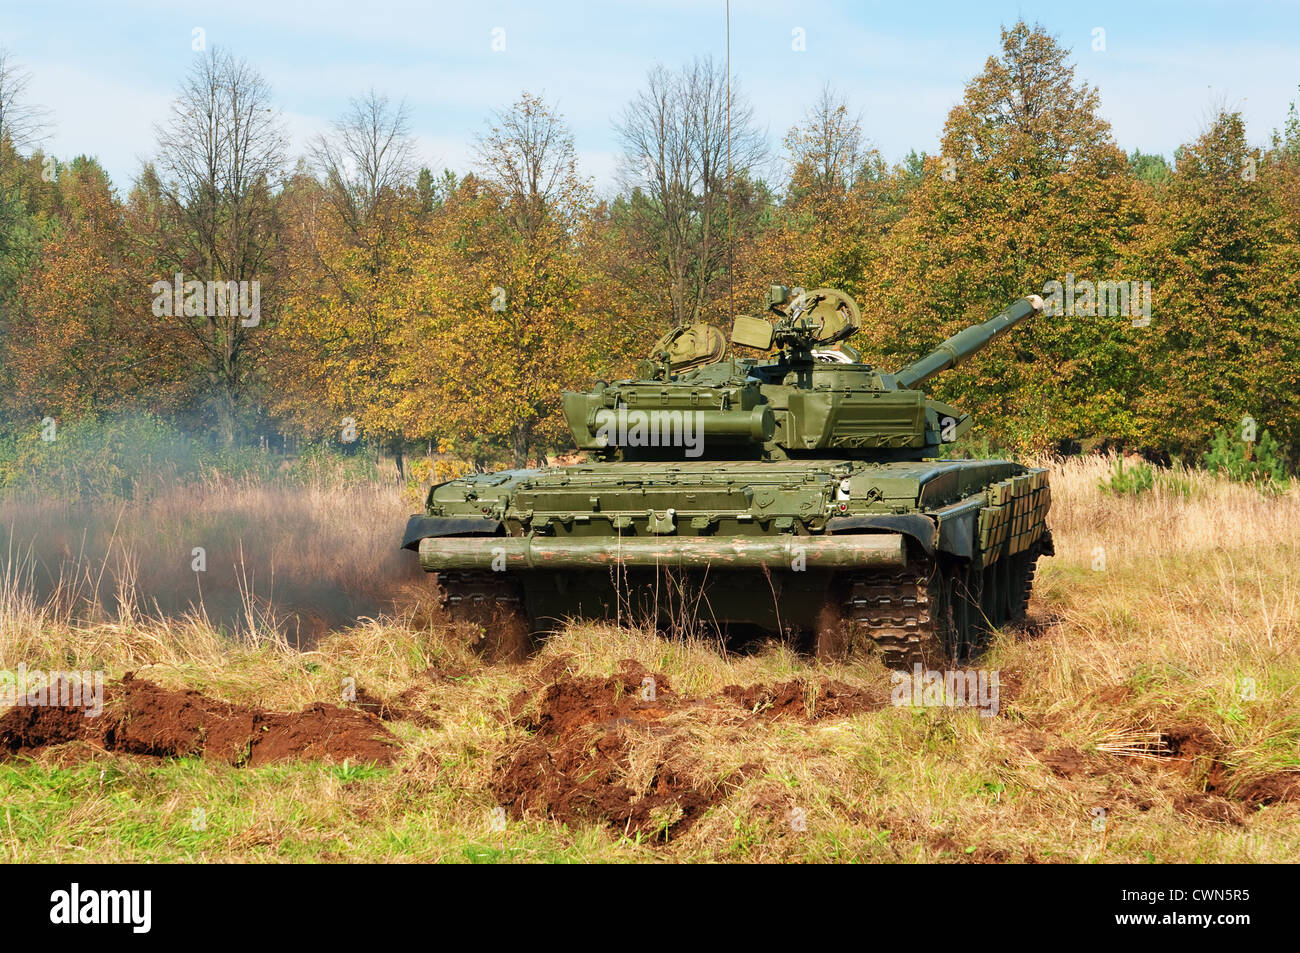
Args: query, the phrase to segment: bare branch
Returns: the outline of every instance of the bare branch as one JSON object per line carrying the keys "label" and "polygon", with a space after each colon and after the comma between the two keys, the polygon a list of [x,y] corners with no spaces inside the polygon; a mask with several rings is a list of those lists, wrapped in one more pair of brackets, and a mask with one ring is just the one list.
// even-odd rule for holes
{"label": "bare branch", "polygon": [[[649,72],[646,86],[627,107],[615,128],[625,151],[619,177],[623,188],[634,197],[633,206],[654,249],[655,262],[669,290],[675,323],[697,320],[727,257],[726,199],[728,180],[727,78],[725,68],[706,58],[672,73],[658,65]],[[733,82],[731,101],[731,180],[746,179],[753,175],[766,155],[766,139],[754,124],[753,109]]]}
{"label": "bare branch", "polygon": [[[157,126],[159,191],[165,211],[153,247],[159,263],[205,281],[255,281],[261,284],[274,277],[271,256],[278,245],[274,192],[283,179],[287,139],[266,80],[246,62],[216,48],[197,62],[183,84],[168,121]],[[254,333],[238,313],[189,316],[173,315],[198,341],[217,415],[218,430],[228,444],[234,441],[236,403],[252,362],[247,350]]]}
{"label": "bare branch", "polygon": [[49,111],[27,101],[27,92],[32,76],[30,72],[17,63],[5,48],[0,47],[0,141],[7,139],[15,150],[36,148],[47,137],[49,129]]}
{"label": "bare branch", "polygon": [[410,185],[415,169],[415,149],[405,102],[392,106],[388,98],[372,89],[365,95],[351,100],[347,112],[333,124],[333,135],[317,137],[311,148],[312,163],[328,188],[331,199],[346,222],[355,230],[371,220],[384,204],[396,197],[403,187]]}
{"label": "bare branch", "polygon": [[496,195],[516,231],[531,241],[536,238],[548,219],[568,228],[591,200],[590,183],[579,175],[573,136],[559,113],[542,99],[525,91],[509,111],[496,113],[490,131],[475,141],[477,164],[487,185]]}

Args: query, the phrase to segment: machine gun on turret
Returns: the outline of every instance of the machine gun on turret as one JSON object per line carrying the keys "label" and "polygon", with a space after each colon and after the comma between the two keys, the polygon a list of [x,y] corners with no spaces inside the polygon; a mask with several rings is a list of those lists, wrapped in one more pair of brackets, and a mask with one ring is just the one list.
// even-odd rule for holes
{"label": "machine gun on turret", "polygon": [[[764,350],[779,347],[785,352],[790,363],[809,362],[817,358],[816,351],[845,340],[861,327],[861,313],[853,297],[835,289],[825,288],[797,292],[794,296],[785,285],[772,285],[766,299],[769,311],[778,317],[775,325],[761,318],[739,315],[733,324],[732,343]],[[855,360],[858,354],[849,348],[849,356]]]}

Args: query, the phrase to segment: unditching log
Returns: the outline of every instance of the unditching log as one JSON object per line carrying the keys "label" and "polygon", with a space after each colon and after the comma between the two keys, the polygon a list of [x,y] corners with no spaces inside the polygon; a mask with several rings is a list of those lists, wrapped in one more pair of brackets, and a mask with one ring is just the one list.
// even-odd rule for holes
{"label": "unditching log", "polygon": [[461,570],[579,569],[613,566],[699,568],[805,568],[900,567],[906,565],[907,555],[903,536],[894,532],[824,536],[726,537],[608,537],[560,538],[548,536],[523,536],[428,537],[419,543],[420,566],[426,571]]}

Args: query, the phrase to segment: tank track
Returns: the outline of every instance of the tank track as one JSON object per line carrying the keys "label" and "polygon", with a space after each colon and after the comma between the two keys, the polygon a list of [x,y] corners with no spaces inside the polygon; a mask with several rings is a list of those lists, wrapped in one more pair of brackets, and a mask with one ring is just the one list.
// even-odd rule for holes
{"label": "tank track", "polygon": [[1016,618],[1022,618],[1027,609],[1036,572],[1037,559],[1045,555],[1050,556],[1055,554],[1054,546],[1050,530],[1046,530],[1040,538],[1033,543],[1024,555],[1026,560],[1026,566],[1023,576],[1023,584],[1017,611]]}
{"label": "tank track", "polygon": [[527,655],[532,629],[518,584],[501,573],[456,570],[437,573],[437,581],[441,607],[451,622],[476,626],[480,630],[470,647],[490,660],[521,660]]}
{"label": "tank track", "polygon": [[847,640],[850,646],[859,641],[855,636],[865,636],[889,668],[901,668],[922,661],[942,643],[938,614],[942,609],[936,590],[934,566],[913,561],[905,570],[896,573],[866,572],[851,574],[841,585],[847,583],[840,611],[842,622],[848,627]]}
{"label": "tank track", "polygon": [[[987,643],[991,630],[1023,617],[1029,601],[1038,557],[1053,552],[1049,536],[1009,559],[1010,577],[1004,579],[999,562],[981,572],[965,571],[954,563],[937,562],[927,557],[913,558],[903,570],[847,573],[833,578],[831,592],[836,594],[818,621],[816,635],[817,655],[827,659],[842,658],[858,647],[870,647],[887,667],[907,669],[916,664],[931,665],[969,658]],[[534,629],[517,582],[500,573],[458,570],[439,573],[437,579],[442,609],[451,622],[472,624],[477,628],[470,647],[491,660],[522,660],[528,654]]]}
{"label": "tank track", "polygon": [[[836,623],[843,630],[829,643],[819,635],[819,655],[840,655],[863,643],[874,649],[887,667],[897,668],[966,659],[986,645],[992,629],[1022,619],[1028,606],[1038,557],[1052,550],[1049,539],[1010,559],[1010,590],[998,590],[1005,585],[998,564],[981,572],[969,572],[953,564],[938,563],[930,559],[915,559],[899,572],[856,572],[835,580],[834,589],[841,593]],[[835,646],[830,652],[825,651],[827,644]]]}
{"label": "tank track", "polygon": [[459,615],[466,618],[493,606],[500,607],[521,608],[522,601],[516,588],[498,574],[482,571],[449,570],[438,573],[436,579],[440,592],[440,605],[452,616]]}

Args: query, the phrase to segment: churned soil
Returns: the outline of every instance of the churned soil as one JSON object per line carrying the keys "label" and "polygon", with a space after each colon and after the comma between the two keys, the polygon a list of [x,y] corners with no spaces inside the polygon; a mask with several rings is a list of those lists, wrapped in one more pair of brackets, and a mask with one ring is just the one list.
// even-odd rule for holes
{"label": "churned soil", "polygon": [[[1024,733],[1019,744],[1030,752],[1054,774],[1065,779],[1096,779],[1112,782],[1113,794],[1124,794],[1119,782],[1152,779],[1165,779],[1179,790],[1172,791],[1175,811],[1209,821],[1241,825],[1248,811],[1265,805],[1300,802],[1300,771],[1284,771],[1244,778],[1232,771],[1230,752],[1205,725],[1182,724],[1160,731],[1143,757],[1123,757],[1113,754],[1084,752],[1072,747],[1051,747],[1046,736],[1032,732]],[[1152,803],[1139,799],[1133,803],[1140,810],[1150,810]]]}
{"label": "churned soil", "polygon": [[83,706],[15,706],[0,717],[0,757],[35,754],[51,747],[76,742],[79,750],[163,757],[200,757],[233,765],[254,767],[278,761],[330,759],[389,764],[399,751],[395,738],[373,713],[316,702],[297,712],[276,712],[219,701],[192,690],[170,690],[127,673],[120,681],[105,686],[102,713],[88,717]]}
{"label": "churned soil", "polygon": [[1205,794],[1243,803],[1251,808],[1278,803],[1300,801],[1300,771],[1282,771],[1244,779],[1232,773],[1229,767],[1229,753],[1205,727],[1196,725],[1177,726],[1165,733],[1163,739],[1171,762],[1180,770],[1197,779],[1204,777]]}
{"label": "churned soil", "polygon": [[881,694],[853,687],[838,681],[817,682],[794,679],[777,685],[727,686],[722,690],[722,696],[761,719],[798,718],[809,722],[829,717],[843,717],[884,707],[889,704],[889,699]]}
{"label": "churned soil", "polygon": [[567,658],[558,658],[546,666],[510,703],[510,718],[530,734],[495,765],[493,789],[501,805],[514,816],[541,815],[566,823],[602,823],[619,832],[670,841],[688,830],[703,814],[761,768],[755,764],[742,765],[724,777],[696,767],[689,759],[691,729],[703,723],[742,725],[755,719],[795,718],[810,721],[869,710],[888,704],[888,700],[837,681],[794,680],[774,685],[727,686],[718,697],[680,696],[663,673],[652,672],[633,660],[622,660],[618,671],[608,678],[569,676]]}
{"label": "churned soil", "polygon": [[656,759],[645,784],[633,786],[630,761],[635,744],[668,715],[685,707],[666,677],[627,660],[611,678],[563,678],[517,696],[510,705],[515,721],[533,734],[498,762],[494,771],[494,791],[501,806],[518,818],[533,812],[566,823],[597,822],[626,833],[643,833],[667,840],[682,833],[734,785],[697,783],[665,755]]}

